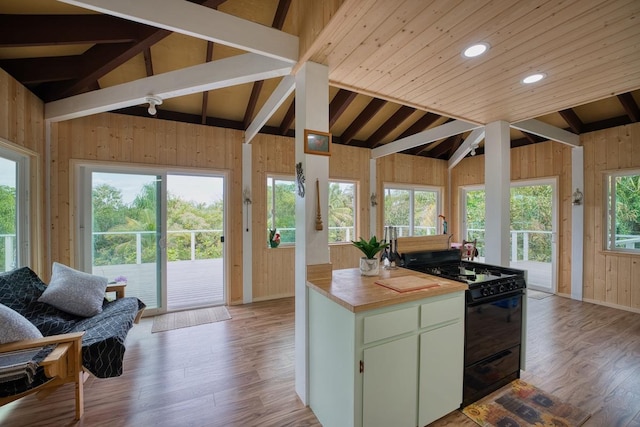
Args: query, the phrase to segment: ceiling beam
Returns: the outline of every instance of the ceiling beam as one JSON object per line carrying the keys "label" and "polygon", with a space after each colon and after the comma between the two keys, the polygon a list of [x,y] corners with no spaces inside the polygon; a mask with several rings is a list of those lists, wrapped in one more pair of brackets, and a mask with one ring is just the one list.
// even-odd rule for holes
{"label": "ceiling beam", "polygon": [[363,110],[341,135],[341,140],[343,144],[348,145],[355,136],[369,121],[386,103],[383,99],[374,98]]}
{"label": "ceiling beam", "polygon": [[511,127],[522,131],[531,133],[542,137],[551,140],[566,144],[572,146],[580,146],[580,137],[574,133],[569,132],[565,130],[548,124],[535,119],[531,119],[510,124]]}
{"label": "ceiling beam", "polygon": [[640,121],[640,109],[634,99],[631,93],[627,92],[616,96],[622,105],[626,113],[629,117],[633,123]]}
{"label": "ceiling beam", "polygon": [[71,80],[79,77],[79,70],[73,67],[77,60],[77,56],[61,56],[59,57],[50,57],[32,58],[10,59],[0,60],[0,67],[10,74],[24,85],[30,85],[48,82],[65,81]]}
{"label": "ceiling beam", "polygon": [[[251,94],[248,102],[243,121],[245,129],[248,128],[253,117],[254,113],[263,85],[263,81],[258,81],[253,83]],[[273,29],[281,30],[285,20],[291,1],[292,0],[280,0],[278,4],[272,25]]]}
{"label": "ceiling beam", "polygon": [[356,92],[349,91],[345,89],[340,89],[331,101],[329,105],[329,130],[344,112],[354,99],[356,98],[357,94]]}
{"label": "ceiling beam", "polygon": [[0,47],[21,47],[59,45],[89,44],[133,42],[139,38],[139,25],[126,20],[111,16],[94,14],[74,15],[36,15],[0,14]]}
{"label": "ceiling beam", "polygon": [[424,131],[442,116],[429,112],[421,117],[402,133],[398,138],[399,139]]}
{"label": "ceiling beam", "polygon": [[382,144],[381,140],[395,129],[412,114],[416,111],[415,108],[407,106],[401,106],[398,110],[375,131],[367,140],[367,143],[372,149]]}
{"label": "ceiling beam", "polygon": [[284,102],[295,89],[295,76],[291,75],[286,75],[281,81],[259,112],[256,117],[246,130],[245,135],[244,142],[249,143],[266,123],[273,114]]}
{"label": "ceiling beam", "polygon": [[298,58],[298,37],[243,19],[192,3],[181,0],[163,0],[160,8],[155,0],[58,0],[68,4],[164,29],[243,50],[294,64]]}
{"label": "ceiling beam", "polygon": [[396,153],[415,147],[431,143],[444,138],[473,130],[481,126],[481,125],[466,122],[459,120],[455,120],[450,122],[398,140],[383,145],[372,150],[371,154],[371,158],[377,158]]}
{"label": "ceiling beam", "polygon": [[562,110],[558,112],[565,121],[569,126],[572,131],[577,134],[581,134],[584,125],[576,113],[572,108]]}
{"label": "ceiling beam", "polygon": [[114,86],[97,91],[78,95],[45,104],[45,119],[49,121],[56,121],[67,120],[144,103],[144,98],[150,94],[165,99],[252,82],[258,80],[288,75],[291,71],[291,64],[251,53],[248,53],[190,67]]}
{"label": "ceiling beam", "polygon": [[[204,124],[206,123],[208,107],[209,91],[203,91],[202,95],[201,116],[201,123]],[[206,53],[205,62],[211,62],[213,58],[213,54],[214,44],[213,42],[207,42],[207,48]]]}
{"label": "ceiling beam", "polygon": [[485,135],[485,127],[479,127],[481,128],[474,129],[467,137],[464,141],[457,149],[448,161],[448,169],[451,169],[457,165],[462,159],[466,157],[469,152],[471,152],[474,147],[478,147],[479,143],[484,139]]}
{"label": "ceiling beam", "polygon": [[294,121],[295,117],[295,96],[291,102],[289,107],[279,127],[279,135],[286,135],[291,127]]}
{"label": "ceiling beam", "polygon": [[462,134],[454,135],[447,138],[435,146],[430,150],[429,150],[427,154],[429,157],[436,158],[440,159],[443,155],[448,153],[452,147],[454,145],[460,140],[462,139]]}

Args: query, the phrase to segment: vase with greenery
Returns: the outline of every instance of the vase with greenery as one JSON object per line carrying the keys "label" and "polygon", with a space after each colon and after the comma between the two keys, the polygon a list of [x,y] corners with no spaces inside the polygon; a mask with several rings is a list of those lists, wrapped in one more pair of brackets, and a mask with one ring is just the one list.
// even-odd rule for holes
{"label": "vase with greenery", "polygon": [[280,238],[280,234],[276,232],[278,231],[275,229],[270,229],[269,232],[269,244],[271,248],[277,248],[279,245],[281,240]]}
{"label": "vase with greenery", "polygon": [[368,241],[360,237],[359,241],[352,241],[352,244],[356,247],[361,250],[364,255],[360,260],[360,269],[361,275],[368,276],[374,276],[379,274],[379,259],[375,257],[380,251],[388,247],[390,245],[383,240],[378,241],[376,236],[374,235]]}

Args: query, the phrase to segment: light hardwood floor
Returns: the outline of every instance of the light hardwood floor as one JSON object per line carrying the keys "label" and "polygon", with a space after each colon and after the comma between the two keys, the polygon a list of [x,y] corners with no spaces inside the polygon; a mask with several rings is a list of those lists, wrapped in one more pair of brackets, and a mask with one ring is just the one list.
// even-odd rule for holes
{"label": "light hardwood floor", "polygon": [[[63,386],[42,402],[31,396],[0,408],[0,426],[319,426],[312,412],[301,404],[294,391],[293,299],[289,299],[229,307],[232,320],[166,332],[150,334],[152,319],[145,319],[129,333],[124,376],[115,379],[103,380],[90,378],[85,385],[85,415],[80,422],[73,422],[73,394],[71,386]],[[529,298],[527,370],[522,374],[523,379],[592,413],[585,426],[640,426],[640,315],[554,296],[540,300]],[[476,426],[458,411],[432,424],[436,426]]]}

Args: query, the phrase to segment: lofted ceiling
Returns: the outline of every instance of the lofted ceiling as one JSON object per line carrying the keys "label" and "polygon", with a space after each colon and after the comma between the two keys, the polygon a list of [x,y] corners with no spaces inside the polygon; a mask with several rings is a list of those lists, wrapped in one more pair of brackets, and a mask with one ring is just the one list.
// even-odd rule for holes
{"label": "lofted ceiling", "polygon": [[[374,148],[434,128],[457,119],[478,125],[502,119],[511,123],[532,118],[577,134],[640,121],[640,3],[636,0],[567,0],[563,1],[451,0],[338,0],[324,3],[342,5],[300,58],[329,66],[330,130],[336,143]],[[1,0],[0,5],[0,66],[47,103],[134,82],[243,54],[243,49],[97,12],[53,0]],[[282,80],[280,76],[166,98],[158,108],[157,118],[246,130]],[[193,3],[298,36],[301,17],[312,10],[308,0],[189,0]],[[466,131],[403,151],[409,154],[448,159],[470,134]],[[294,135],[294,94],[290,94],[268,119],[260,132]],[[469,60],[460,54],[465,47],[480,40],[491,45],[487,54]],[[544,141],[540,136],[511,129],[512,147]],[[148,116],[146,105],[135,105],[111,110],[118,113]],[[546,78],[537,84],[523,85],[520,79],[533,72],[546,73]],[[158,9],[185,6],[188,0],[167,0],[154,2]]]}

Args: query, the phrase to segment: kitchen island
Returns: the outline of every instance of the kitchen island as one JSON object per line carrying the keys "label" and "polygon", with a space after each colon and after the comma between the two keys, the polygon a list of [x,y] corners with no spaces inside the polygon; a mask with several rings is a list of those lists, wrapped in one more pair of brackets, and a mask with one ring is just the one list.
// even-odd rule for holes
{"label": "kitchen island", "polygon": [[[462,400],[463,349],[464,335],[464,292],[467,288],[467,284],[399,268],[395,270],[382,270],[379,276],[361,276],[358,269],[333,270],[331,278],[319,279],[307,282],[309,292],[309,405],[324,426],[423,426],[458,408]],[[416,289],[405,291],[398,291],[393,289]]]}

